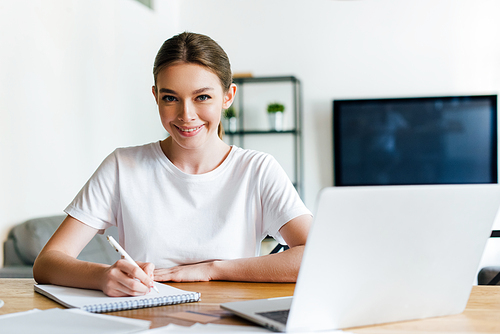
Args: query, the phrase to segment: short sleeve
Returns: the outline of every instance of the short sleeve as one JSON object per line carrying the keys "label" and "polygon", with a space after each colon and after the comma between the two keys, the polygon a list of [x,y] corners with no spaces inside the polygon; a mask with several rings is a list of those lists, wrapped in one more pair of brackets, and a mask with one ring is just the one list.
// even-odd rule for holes
{"label": "short sleeve", "polygon": [[117,215],[119,210],[119,197],[118,166],[115,151],[105,159],[73,200],[64,211],[72,217],[94,228],[99,229],[101,234],[107,228],[116,224]]}
{"label": "short sleeve", "polygon": [[274,238],[282,244],[287,244],[279,232],[279,229],[292,219],[302,215],[312,215],[303,202],[295,188],[286,173],[275,159],[271,156],[267,156],[263,164],[263,174],[261,180],[261,194],[263,210],[263,231]]}

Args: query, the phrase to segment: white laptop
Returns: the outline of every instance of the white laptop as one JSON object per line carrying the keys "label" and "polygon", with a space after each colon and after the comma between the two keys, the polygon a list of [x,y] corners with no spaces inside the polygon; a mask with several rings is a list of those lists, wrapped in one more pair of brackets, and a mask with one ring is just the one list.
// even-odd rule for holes
{"label": "white laptop", "polygon": [[[274,330],[287,332],[328,330],[461,313],[466,306],[484,248],[500,204],[500,185],[433,185],[411,186],[339,187],[326,188],[320,193],[313,225],[307,243],[293,297],[225,303],[220,306],[238,315]],[[271,319],[289,311],[288,319],[285,323]]]}

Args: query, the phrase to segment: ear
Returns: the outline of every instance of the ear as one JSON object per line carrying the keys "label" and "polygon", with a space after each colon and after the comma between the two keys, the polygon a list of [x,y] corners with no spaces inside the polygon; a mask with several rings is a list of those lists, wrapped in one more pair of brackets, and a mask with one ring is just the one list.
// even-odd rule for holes
{"label": "ear", "polygon": [[156,94],[156,87],[154,86],[152,86],[152,93],[155,99],[155,101],[158,105],[158,100]]}
{"label": "ear", "polygon": [[237,89],[236,85],[235,84],[231,84],[230,88],[228,90],[225,94],[223,100],[223,109],[227,109],[231,106],[234,101]]}

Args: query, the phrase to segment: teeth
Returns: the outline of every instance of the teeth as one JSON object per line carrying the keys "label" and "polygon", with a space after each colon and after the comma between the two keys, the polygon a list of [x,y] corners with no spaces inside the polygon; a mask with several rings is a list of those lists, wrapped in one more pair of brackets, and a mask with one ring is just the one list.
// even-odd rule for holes
{"label": "teeth", "polygon": [[181,131],[184,132],[192,132],[198,130],[201,126],[200,127],[188,129],[184,129],[180,128]]}

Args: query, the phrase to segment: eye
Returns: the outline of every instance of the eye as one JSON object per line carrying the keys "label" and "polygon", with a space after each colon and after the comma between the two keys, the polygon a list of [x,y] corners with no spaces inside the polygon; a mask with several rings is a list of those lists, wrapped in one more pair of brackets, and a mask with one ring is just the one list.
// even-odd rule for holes
{"label": "eye", "polygon": [[205,95],[201,95],[196,98],[199,101],[206,101],[212,98],[208,95],[204,94]]}
{"label": "eye", "polygon": [[164,95],[162,98],[163,101],[166,102],[173,102],[177,100],[174,96],[168,95]]}

